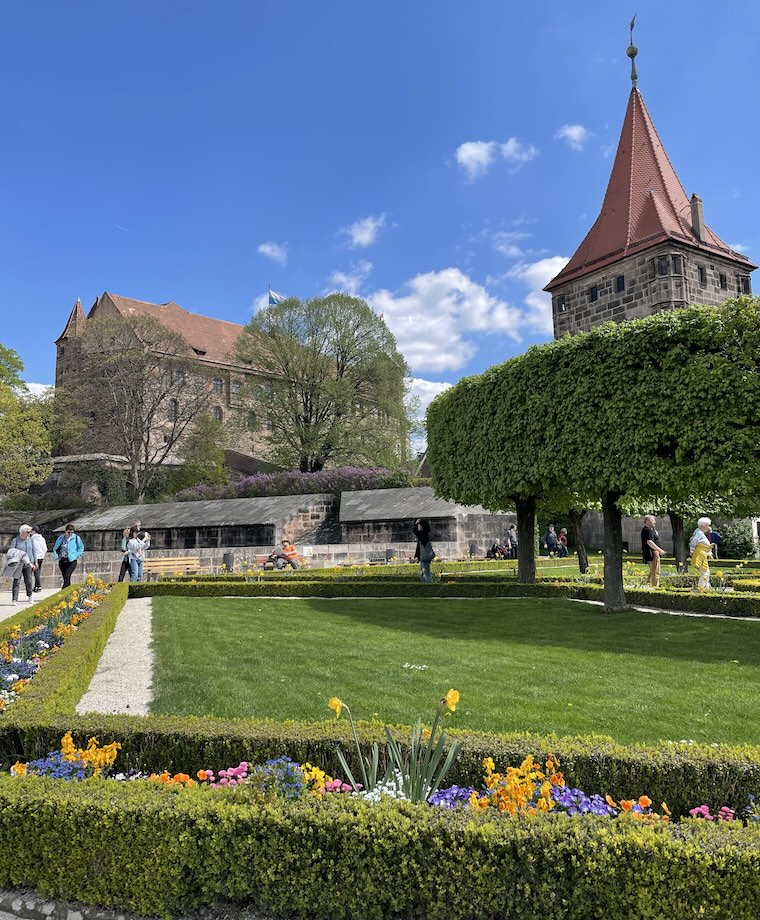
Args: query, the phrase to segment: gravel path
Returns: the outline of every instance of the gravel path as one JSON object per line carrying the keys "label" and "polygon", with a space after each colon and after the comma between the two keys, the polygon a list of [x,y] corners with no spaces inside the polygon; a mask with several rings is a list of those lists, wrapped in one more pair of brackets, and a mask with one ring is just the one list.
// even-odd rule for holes
{"label": "gravel path", "polygon": [[97,669],[88,689],[77,706],[77,713],[95,712],[145,715],[149,713],[152,696],[152,685],[154,658],[152,646],[152,598],[140,598],[128,600],[119,615],[115,628],[107,643]]}

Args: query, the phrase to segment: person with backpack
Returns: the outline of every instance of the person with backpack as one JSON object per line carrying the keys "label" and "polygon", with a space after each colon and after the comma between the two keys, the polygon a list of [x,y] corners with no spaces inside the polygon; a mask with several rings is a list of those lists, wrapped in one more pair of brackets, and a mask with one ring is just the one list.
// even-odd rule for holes
{"label": "person with backpack", "polygon": [[77,566],[78,561],[84,554],[84,545],[81,539],[75,532],[74,524],[67,524],[64,533],[59,536],[54,543],[53,552],[54,559],[58,561],[59,567],[63,581],[62,588],[70,587],[71,578]]}
{"label": "person with backpack", "polygon": [[433,547],[428,534],[420,534],[418,543],[420,578],[423,583],[432,583],[431,564],[436,557]]}

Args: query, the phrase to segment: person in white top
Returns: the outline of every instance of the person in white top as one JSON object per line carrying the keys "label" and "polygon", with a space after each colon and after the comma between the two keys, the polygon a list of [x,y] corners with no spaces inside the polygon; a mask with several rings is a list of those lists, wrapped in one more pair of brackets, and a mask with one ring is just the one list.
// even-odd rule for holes
{"label": "person in white top", "polygon": [[711,519],[702,516],[697,523],[697,527],[690,538],[689,548],[691,555],[690,563],[696,568],[699,574],[698,581],[698,590],[703,591],[711,588],[710,581],[709,560],[711,556],[712,545],[707,536],[711,529]]}
{"label": "person in white top", "polygon": [[34,549],[35,561],[37,566],[34,572],[34,577],[35,585],[33,589],[35,593],[41,591],[41,572],[43,561],[49,549],[38,525],[32,525],[32,544]]}
{"label": "person in white top", "polygon": [[142,581],[143,577],[143,569],[145,557],[145,552],[150,546],[150,534],[140,530],[136,536],[128,541],[127,548],[129,554],[130,570],[130,582]]}

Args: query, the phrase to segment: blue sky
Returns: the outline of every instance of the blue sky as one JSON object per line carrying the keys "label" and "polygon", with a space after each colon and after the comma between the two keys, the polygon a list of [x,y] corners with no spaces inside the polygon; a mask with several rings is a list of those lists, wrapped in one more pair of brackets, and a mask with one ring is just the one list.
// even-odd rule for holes
{"label": "blue sky", "polygon": [[29,382],[53,382],[55,341],[77,296],[88,309],[103,290],[157,302],[174,300],[189,310],[245,323],[267,289],[304,298],[337,288],[353,290],[382,312],[410,363],[423,403],[443,386],[550,338],[543,285],[572,253],[595,218],[602,199],[630,88],[627,25],[636,11],[640,89],[687,192],[703,196],[707,222],[725,241],[756,259],[760,256],[756,63],[760,50],[760,7],[755,0],[736,0],[719,8],[706,0],[637,1],[629,8],[609,2],[519,4],[438,0],[374,3],[271,0],[73,2],[0,0],[0,80],[4,93],[0,189],[0,341],[21,353]]}

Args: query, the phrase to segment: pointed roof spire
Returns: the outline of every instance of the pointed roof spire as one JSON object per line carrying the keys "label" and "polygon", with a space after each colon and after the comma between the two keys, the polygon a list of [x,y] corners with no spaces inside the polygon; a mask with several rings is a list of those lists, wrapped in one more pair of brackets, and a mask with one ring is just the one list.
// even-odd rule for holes
{"label": "pointed roof spire", "polygon": [[72,309],[65,327],[55,344],[66,338],[75,337],[82,333],[86,319],[79,297],[78,297]]}
{"label": "pointed roof spire", "polygon": [[745,272],[756,267],[744,256],[732,250],[703,223],[699,228],[692,227],[690,202],[665,150],[638,89],[634,86],[629,97],[628,105],[611,174],[599,216],[567,265],[544,289],[550,291],[567,282],[584,276],[621,260],[631,254],[669,240],[731,259],[741,265]]}
{"label": "pointed roof spire", "polygon": [[635,59],[638,53],[638,48],[634,45],[633,38],[633,32],[635,25],[636,14],[635,14],[629,24],[630,32],[630,43],[626,53],[631,60],[631,73],[632,89],[638,89],[638,76],[635,63]]}

